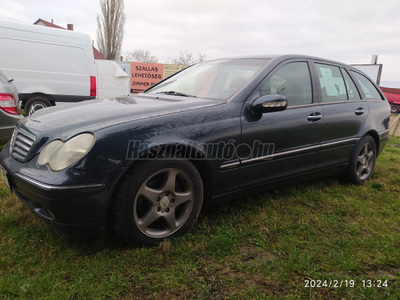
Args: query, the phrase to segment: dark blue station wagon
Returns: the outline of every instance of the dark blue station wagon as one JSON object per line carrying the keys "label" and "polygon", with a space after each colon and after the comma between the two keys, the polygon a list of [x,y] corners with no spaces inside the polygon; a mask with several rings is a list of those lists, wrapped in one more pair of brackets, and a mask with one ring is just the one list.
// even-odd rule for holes
{"label": "dark blue station wagon", "polygon": [[196,64],[160,82],[140,94],[121,98],[88,101],[70,106],[48,108],[37,112],[17,124],[11,142],[3,148],[0,158],[1,174],[7,185],[28,208],[50,225],[70,234],[87,236],[101,233],[106,226],[112,226],[128,243],[145,244],[156,244],[165,239],[184,234],[194,223],[203,207],[253,192],[312,178],[336,174],[355,184],[361,184],[371,177],[377,156],[383,149],[389,137],[390,106],[375,83],[359,70],[344,64],[324,59],[296,55],[223,58]]}

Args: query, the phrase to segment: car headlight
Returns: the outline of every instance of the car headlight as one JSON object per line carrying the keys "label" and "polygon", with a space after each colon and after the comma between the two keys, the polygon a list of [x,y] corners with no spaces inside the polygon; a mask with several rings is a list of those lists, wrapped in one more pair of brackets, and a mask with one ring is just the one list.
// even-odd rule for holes
{"label": "car headlight", "polygon": [[89,133],[85,133],[74,137],[68,141],[64,142],[60,140],[55,140],[46,145],[41,152],[38,158],[38,165],[41,166],[48,164],[52,171],[60,171],[71,166],[79,160],[86,155],[86,154],[91,148],[94,142],[94,135]]}

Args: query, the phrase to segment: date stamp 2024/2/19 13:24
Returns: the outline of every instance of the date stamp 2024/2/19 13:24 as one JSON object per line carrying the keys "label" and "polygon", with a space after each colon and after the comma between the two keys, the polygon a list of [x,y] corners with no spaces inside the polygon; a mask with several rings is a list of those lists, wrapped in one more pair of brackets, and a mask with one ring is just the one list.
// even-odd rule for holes
{"label": "date stamp 2024/2/19 13:24", "polygon": [[372,280],[368,279],[358,280],[322,280],[304,279],[304,287],[313,288],[341,288],[339,287],[352,288],[359,287],[366,288],[370,288],[374,287],[379,288],[384,288],[388,287],[388,280]]}

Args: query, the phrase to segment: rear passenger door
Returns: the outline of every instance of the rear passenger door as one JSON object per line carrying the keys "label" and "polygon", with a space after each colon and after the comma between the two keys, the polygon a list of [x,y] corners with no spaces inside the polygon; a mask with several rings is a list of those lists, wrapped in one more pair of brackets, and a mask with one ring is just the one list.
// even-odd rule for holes
{"label": "rear passenger door", "polygon": [[323,115],[321,145],[318,162],[318,168],[323,168],[337,166],[347,164],[359,136],[360,130],[366,120],[369,110],[369,106],[368,101],[362,98],[357,86],[346,69],[340,66],[317,62],[314,64],[317,78],[317,85],[319,92],[319,99]]}

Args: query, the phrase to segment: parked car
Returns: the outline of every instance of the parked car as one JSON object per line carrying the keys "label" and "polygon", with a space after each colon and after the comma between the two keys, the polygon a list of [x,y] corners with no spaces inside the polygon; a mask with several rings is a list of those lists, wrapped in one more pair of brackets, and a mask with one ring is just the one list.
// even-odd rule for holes
{"label": "parked car", "polygon": [[246,194],[302,180],[335,174],[340,175],[355,184],[362,184],[371,177],[377,155],[383,150],[389,136],[390,107],[383,94],[373,81],[357,69],[341,63],[323,59],[297,55],[283,55],[212,60],[192,66],[162,81],[138,95],[128,97],[86,102],[61,110],[56,107],[37,112],[17,124],[12,140],[0,155],[0,164],[5,182],[28,208],[52,226],[73,235],[91,235],[100,233],[109,224],[129,243],[156,244],[165,239],[185,234],[195,222],[202,208]]}
{"label": "parked car", "polygon": [[8,79],[0,70],[0,145],[3,145],[9,141],[12,135],[14,128],[16,124],[21,118],[19,115],[18,106],[18,92],[16,88],[12,83],[13,79]]}

